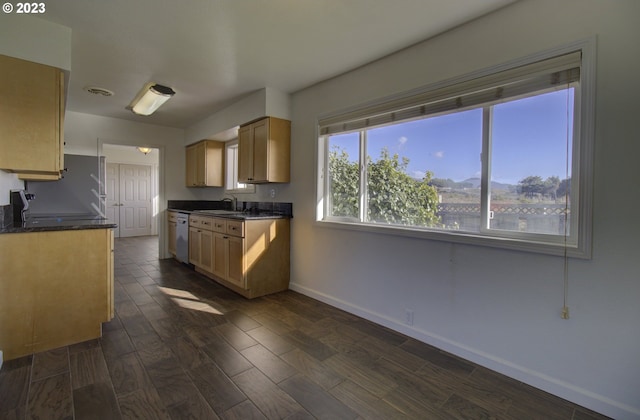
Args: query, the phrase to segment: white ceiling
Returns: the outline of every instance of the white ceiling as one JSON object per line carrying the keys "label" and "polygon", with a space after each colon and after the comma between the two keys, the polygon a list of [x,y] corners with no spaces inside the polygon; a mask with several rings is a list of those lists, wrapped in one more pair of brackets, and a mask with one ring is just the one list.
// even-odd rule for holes
{"label": "white ceiling", "polygon": [[[72,28],[72,64],[67,110],[182,128],[190,126],[249,93],[265,87],[291,93],[365,64],[509,4],[515,0],[168,0],[68,0],[47,2],[46,13],[39,17]],[[171,87],[178,93],[151,117],[138,116],[125,109],[144,84],[150,80]],[[112,97],[93,95],[82,90],[88,86],[98,86],[116,92]]]}

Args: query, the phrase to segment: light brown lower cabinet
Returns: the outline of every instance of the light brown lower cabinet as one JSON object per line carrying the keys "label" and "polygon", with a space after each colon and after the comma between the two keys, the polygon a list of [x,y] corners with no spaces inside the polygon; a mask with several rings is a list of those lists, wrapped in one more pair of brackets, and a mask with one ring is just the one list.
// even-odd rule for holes
{"label": "light brown lower cabinet", "polygon": [[212,223],[211,218],[203,216],[190,215],[189,220],[189,262],[201,270],[206,273],[211,273],[213,269],[213,240]]}
{"label": "light brown lower cabinet", "polygon": [[7,360],[100,337],[102,324],[111,320],[114,316],[113,229],[88,229],[84,230],[55,231],[0,234],[0,265],[2,272],[0,280],[0,346]]}
{"label": "light brown lower cabinet", "polygon": [[[212,244],[211,249],[211,268],[205,267],[202,262],[198,265],[194,264],[197,270],[223,285],[248,298],[253,298],[288,289],[290,274],[290,226],[289,219],[278,219],[238,220],[211,217]],[[201,231],[198,239],[193,241],[199,241],[200,259],[205,248],[202,244],[203,238]]]}

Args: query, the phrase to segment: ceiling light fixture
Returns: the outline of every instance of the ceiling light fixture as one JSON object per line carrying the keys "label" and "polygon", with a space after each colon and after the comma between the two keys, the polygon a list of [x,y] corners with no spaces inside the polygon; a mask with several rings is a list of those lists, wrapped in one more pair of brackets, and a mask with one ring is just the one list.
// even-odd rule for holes
{"label": "ceiling light fixture", "polygon": [[151,152],[152,149],[148,147],[137,147],[137,150],[146,155]]}
{"label": "ceiling light fixture", "polygon": [[135,114],[147,116],[150,115],[175,94],[175,92],[172,88],[151,82],[144,85],[146,86],[139,92],[129,106],[129,107]]}

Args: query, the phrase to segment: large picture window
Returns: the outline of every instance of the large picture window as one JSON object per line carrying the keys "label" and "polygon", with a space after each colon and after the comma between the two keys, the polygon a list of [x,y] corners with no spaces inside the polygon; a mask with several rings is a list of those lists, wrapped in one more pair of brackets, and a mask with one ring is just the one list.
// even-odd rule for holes
{"label": "large picture window", "polygon": [[588,64],[587,43],[572,48],[531,58],[491,71],[320,119],[319,202],[319,220],[337,226],[423,237],[583,257],[590,257],[590,217],[593,90],[593,69]]}

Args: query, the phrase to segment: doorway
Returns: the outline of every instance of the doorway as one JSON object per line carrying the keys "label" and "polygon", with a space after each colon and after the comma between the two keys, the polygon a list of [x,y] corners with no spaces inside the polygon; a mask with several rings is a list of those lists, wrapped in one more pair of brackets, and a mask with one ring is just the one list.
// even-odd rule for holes
{"label": "doorway", "polygon": [[[166,244],[164,244],[164,234],[161,228],[163,222],[159,215],[160,199],[163,195],[164,184],[160,175],[162,171],[161,156],[163,152],[162,147],[152,147],[143,151],[137,145],[126,145],[114,140],[98,139],[98,146],[100,156],[104,156],[106,161],[105,169],[100,176],[104,183],[106,191],[102,191],[101,202],[104,216],[118,225],[114,232],[115,237],[141,234],[155,236],[160,240],[160,255],[164,256],[166,252]],[[146,212],[149,216],[148,229],[142,230],[123,228],[127,215],[123,215],[120,221],[121,213],[126,212],[119,209],[126,206],[116,206],[112,204],[125,204],[121,199],[121,195],[126,188],[121,188],[122,180],[129,176],[120,177],[121,167],[113,168],[108,164],[131,166],[143,166],[150,169],[150,179],[142,189],[148,185],[147,191],[150,195],[149,201],[152,208]],[[109,181],[107,181],[107,166],[109,166]],[[133,210],[128,210],[130,217]],[[135,192],[135,188],[129,188]]]}
{"label": "doorway", "polygon": [[116,237],[146,236],[152,234],[151,222],[152,218],[152,167],[147,165],[107,163],[106,170],[106,197],[105,208],[107,218],[118,226],[114,233]]}

